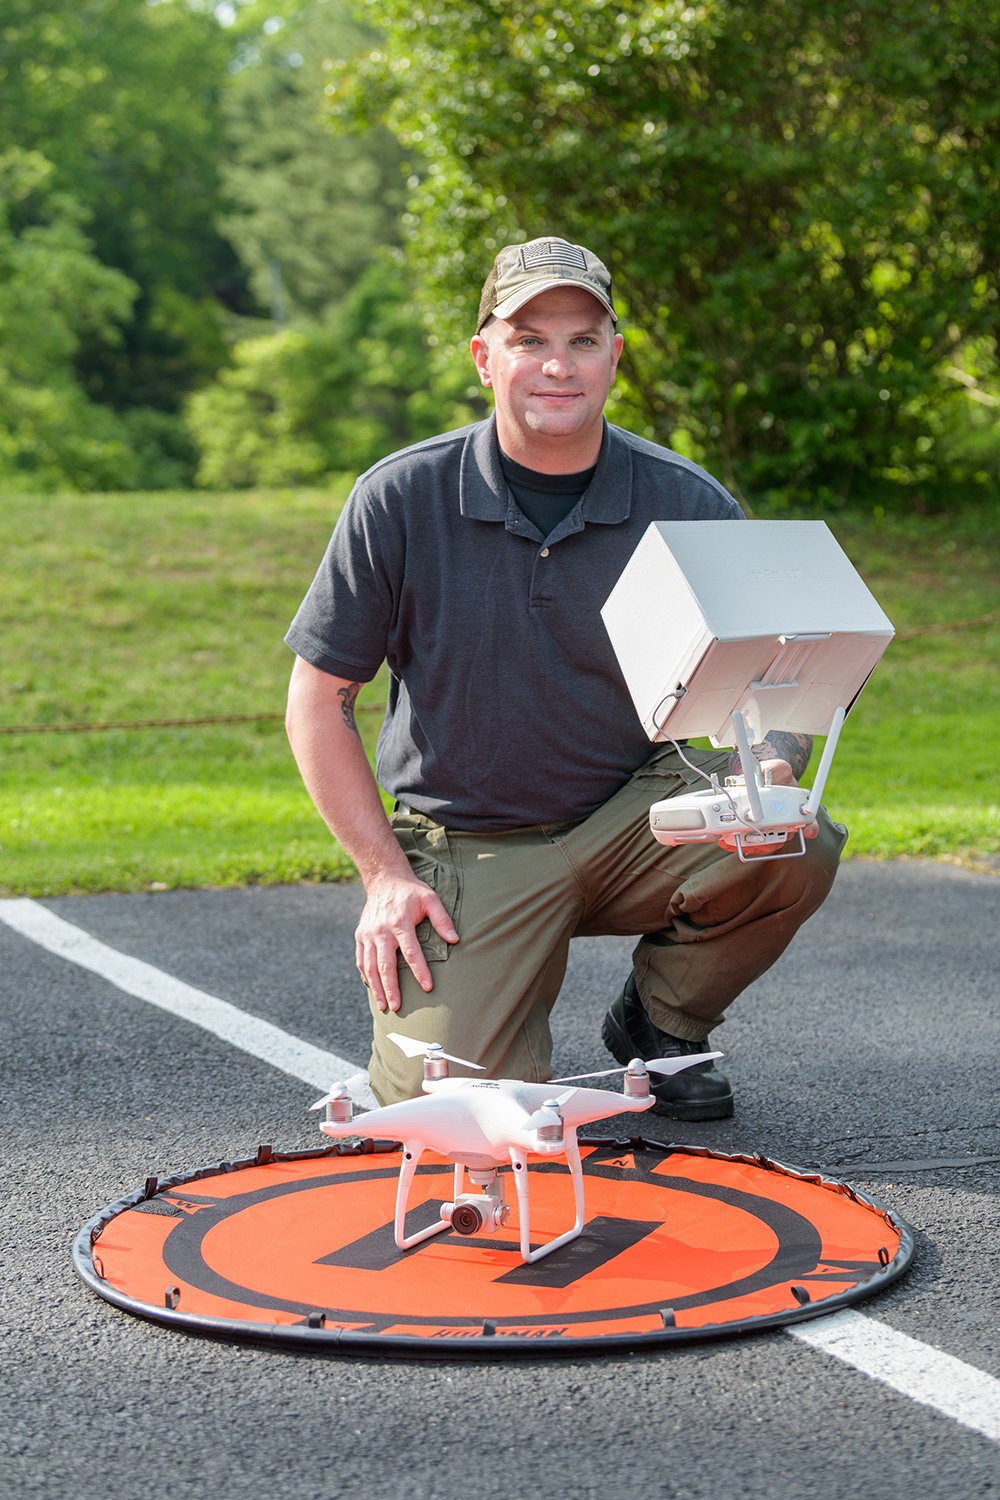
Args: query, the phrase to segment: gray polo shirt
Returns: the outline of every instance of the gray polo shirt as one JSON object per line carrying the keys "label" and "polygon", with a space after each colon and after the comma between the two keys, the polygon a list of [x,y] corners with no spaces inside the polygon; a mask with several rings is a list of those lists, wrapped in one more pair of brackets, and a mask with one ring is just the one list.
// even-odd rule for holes
{"label": "gray polo shirt", "polygon": [[458,830],[493,832],[587,816],[617,791],[651,753],[599,613],[650,521],[740,518],[739,506],[707,472],[672,452],[606,423],[598,466],[586,493],[547,538],[522,514],[503,479],[493,419],[422,442],[381,461],[357,480],[318,571],[285,639],[294,652],[321,670],[351,681],[368,682],[386,659],[390,670],[387,711],[377,747],[377,776],[383,788],[410,807]]}

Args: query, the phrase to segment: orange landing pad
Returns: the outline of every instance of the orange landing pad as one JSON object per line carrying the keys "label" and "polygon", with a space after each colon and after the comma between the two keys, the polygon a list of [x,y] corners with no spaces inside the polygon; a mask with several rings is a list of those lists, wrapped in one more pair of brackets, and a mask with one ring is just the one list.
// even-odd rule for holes
{"label": "orange landing pad", "polygon": [[[444,1342],[454,1356],[593,1352],[678,1343],[766,1329],[824,1314],[866,1298],[902,1274],[913,1259],[913,1234],[894,1213],[844,1184],[765,1160],[634,1140],[581,1142],[588,1218],[581,1238],[529,1266],[519,1257],[516,1197],[509,1225],[494,1236],[463,1237],[449,1230],[402,1254],[392,1240],[399,1145],[379,1141],[374,1151],[344,1145],[286,1156],[262,1146],[256,1157],[157,1181],[111,1205],[81,1230],[74,1247],[75,1268],[92,1291],[128,1312],[204,1335],[299,1347],[329,1346],[360,1353],[442,1358]],[[572,1225],[571,1179],[564,1161],[530,1160],[532,1244],[541,1245]],[[412,1184],[407,1233],[431,1224],[452,1192],[452,1165],[428,1151]]]}

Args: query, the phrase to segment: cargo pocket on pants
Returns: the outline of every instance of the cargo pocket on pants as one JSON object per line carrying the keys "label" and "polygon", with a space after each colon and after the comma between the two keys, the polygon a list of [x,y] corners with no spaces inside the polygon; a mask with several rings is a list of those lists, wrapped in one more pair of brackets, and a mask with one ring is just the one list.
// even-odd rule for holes
{"label": "cargo pocket on pants", "polygon": [[[394,834],[416,877],[435,891],[445,907],[457,930],[460,904],[460,879],[446,829],[440,825],[418,822],[412,814],[396,814],[390,819]],[[416,935],[428,962],[444,962],[448,959],[452,946],[439,935],[427,917],[416,926]],[[398,954],[398,964],[405,964],[405,960]]]}
{"label": "cargo pocket on pants", "polygon": [[685,747],[684,753],[698,770],[686,765],[671,744],[657,746],[647,761],[635,771],[630,779],[630,785],[650,796],[650,803],[694,791],[705,790],[712,772],[721,777],[728,773],[729,750],[710,751]]}

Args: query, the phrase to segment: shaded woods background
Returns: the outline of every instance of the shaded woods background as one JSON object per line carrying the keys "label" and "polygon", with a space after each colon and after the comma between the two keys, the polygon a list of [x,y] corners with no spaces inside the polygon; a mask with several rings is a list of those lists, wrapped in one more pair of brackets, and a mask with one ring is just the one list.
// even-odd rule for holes
{"label": "shaded woods background", "polygon": [[1000,465],[1000,384],[996,356],[1000,246],[1000,10],[987,4],[901,0],[678,4],[527,4],[369,0],[361,17],[340,0],[205,6],[185,0],[6,0],[0,39],[0,488],[10,491],[314,485],[486,411],[463,350],[481,283],[498,246],[549,232],[588,242],[611,262],[626,317],[627,357],[610,416],[705,463],[756,512],[944,511],[991,495]]}

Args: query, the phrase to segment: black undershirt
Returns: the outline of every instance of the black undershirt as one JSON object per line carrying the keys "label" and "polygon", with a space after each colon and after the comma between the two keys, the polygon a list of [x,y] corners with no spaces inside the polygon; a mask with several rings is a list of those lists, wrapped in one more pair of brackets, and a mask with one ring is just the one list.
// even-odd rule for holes
{"label": "black undershirt", "polygon": [[513,461],[501,449],[500,460],[504,477],[522,513],[547,538],[575,506],[590,484],[597,466],[572,474],[546,474],[531,470]]}

